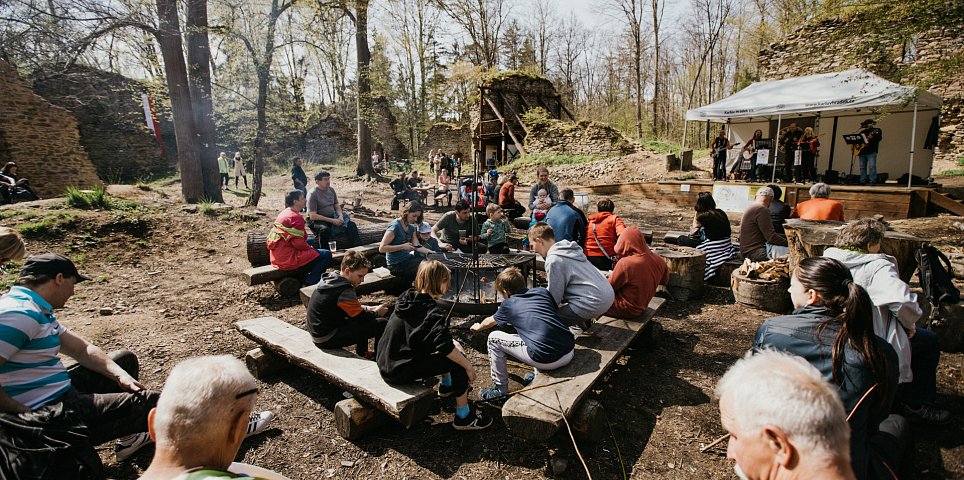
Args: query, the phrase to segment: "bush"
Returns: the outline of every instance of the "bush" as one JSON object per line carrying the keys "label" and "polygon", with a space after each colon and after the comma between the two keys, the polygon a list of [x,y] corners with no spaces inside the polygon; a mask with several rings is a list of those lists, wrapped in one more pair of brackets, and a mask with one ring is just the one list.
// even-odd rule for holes
{"label": "bush", "polygon": [[96,186],[91,190],[81,190],[70,185],[66,190],[67,205],[71,207],[82,209],[111,209],[111,204],[110,197],[103,186]]}

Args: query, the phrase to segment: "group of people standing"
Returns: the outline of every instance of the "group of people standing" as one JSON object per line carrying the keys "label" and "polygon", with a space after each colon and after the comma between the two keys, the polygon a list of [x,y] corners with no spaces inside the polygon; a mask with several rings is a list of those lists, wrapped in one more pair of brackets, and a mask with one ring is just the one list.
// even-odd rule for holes
{"label": "group of people standing", "polygon": [[229,159],[226,152],[220,152],[218,159],[218,166],[221,183],[223,188],[228,188],[230,175],[233,173],[235,184],[235,188],[238,188],[239,183],[239,179],[243,179],[245,188],[249,188],[247,183],[246,172],[243,159],[240,152],[235,152],[234,157]]}
{"label": "group of people standing", "polygon": [[[812,183],[818,181],[816,162],[819,155],[820,142],[811,126],[801,130],[796,123],[791,123],[780,136],[779,143],[784,153],[782,172],[779,177],[784,182]],[[762,171],[765,167],[758,162],[758,150],[769,148],[772,143],[771,139],[764,139],[762,130],[756,129],[753,135],[740,150],[736,161],[727,176],[727,165],[730,151],[733,147],[727,136],[727,131],[724,127],[713,140],[711,147],[711,156],[713,160],[713,176],[715,180],[741,179],[748,181],[760,181],[768,179]],[[768,163],[771,169],[776,168],[775,164],[776,152],[770,152]]]}

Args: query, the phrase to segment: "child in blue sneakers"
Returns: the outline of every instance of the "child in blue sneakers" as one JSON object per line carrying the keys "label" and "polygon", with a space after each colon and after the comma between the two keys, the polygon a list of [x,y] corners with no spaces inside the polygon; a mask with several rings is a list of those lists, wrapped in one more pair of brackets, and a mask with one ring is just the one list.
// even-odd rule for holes
{"label": "child in blue sneakers", "polygon": [[[495,288],[505,299],[494,315],[471,327],[470,331],[477,332],[497,326],[511,325],[518,333],[512,334],[497,330],[490,333],[487,342],[493,388],[482,390],[480,398],[484,400],[504,398],[509,393],[506,360],[507,355],[535,368],[536,372],[553,370],[569,364],[574,355],[574,337],[567,326],[556,314],[557,304],[546,288],[527,288],[525,278],[519,268],[511,267],[502,271],[495,280]],[[526,376],[528,381],[535,377]]]}

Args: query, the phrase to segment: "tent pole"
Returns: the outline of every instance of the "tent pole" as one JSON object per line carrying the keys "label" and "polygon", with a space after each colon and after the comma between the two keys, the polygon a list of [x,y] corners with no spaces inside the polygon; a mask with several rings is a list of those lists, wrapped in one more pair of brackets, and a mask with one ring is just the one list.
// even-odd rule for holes
{"label": "tent pole", "polygon": [[687,120],[684,119],[683,136],[679,154],[680,170],[682,173],[683,169],[683,152],[685,148],[686,144],[687,130]]}
{"label": "tent pole", "polygon": [[911,138],[909,161],[908,180],[907,189],[910,189],[912,185],[914,157],[915,149],[916,131],[917,115],[918,103],[916,99],[915,100],[913,114]]}
{"label": "tent pole", "polygon": [[773,165],[772,169],[771,184],[775,182],[775,178],[777,166],[777,160],[779,149],[779,144],[780,132],[782,120],[782,114],[778,114],[778,121],[775,141],[774,146],[771,157],[773,161],[772,164]]}

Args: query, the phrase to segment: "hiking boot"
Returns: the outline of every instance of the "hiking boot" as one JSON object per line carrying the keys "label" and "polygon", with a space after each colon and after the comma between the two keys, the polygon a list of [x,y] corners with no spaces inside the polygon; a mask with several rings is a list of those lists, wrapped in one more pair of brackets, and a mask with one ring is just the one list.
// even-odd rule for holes
{"label": "hiking boot", "polygon": [[264,431],[273,418],[273,413],[270,411],[263,411],[261,412],[252,412],[249,417],[247,429],[245,434],[245,438],[258,434]]}
{"label": "hiking boot", "polygon": [[947,410],[940,409],[930,406],[922,405],[917,408],[913,408],[905,404],[903,409],[905,416],[915,419],[930,423],[937,424],[945,423],[950,420],[950,412]]}
{"label": "hiking boot", "polygon": [[460,418],[456,415],[453,421],[453,427],[457,430],[481,430],[490,426],[493,422],[493,420],[482,412],[481,411],[473,410],[466,418]]}
{"label": "hiking boot", "polygon": [[522,385],[527,386],[533,382],[536,377],[537,374],[534,372],[528,372],[523,378]]}
{"label": "hiking boot", "polygon": [[115,456],[118,462],[122,462],[128,459],[142,448],[154,442],[153,441],[147,431],[132,435],[130,439],[124,439],[124,441],[119,440],[115,445]]}

